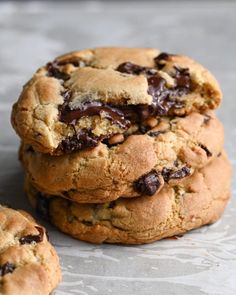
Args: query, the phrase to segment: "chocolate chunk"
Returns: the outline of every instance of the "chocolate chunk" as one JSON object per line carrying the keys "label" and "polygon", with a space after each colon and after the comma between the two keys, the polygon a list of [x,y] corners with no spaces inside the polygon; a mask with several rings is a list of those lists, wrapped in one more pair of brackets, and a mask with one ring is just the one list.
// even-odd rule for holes
{"label": "chocolate chunk", "polygon": [[51,62],[47,64],[47,68],[48,74],[49,77],[53,77],[58,79],[66,81],[67,80],[70,78],[70,75],[61,71],[59,68],[57,63],[55,62]]}
{"label": "chocolate chunk", "polygon": [[206,146],[202,144],[199,144],[199,145],[206,153],[207,157],[211,157],[212,155],[212,154]]}
{"label": "chocolate chunk", "polygon": [[176,170],[178,171],[168,168],[164,167],[162,171],[162,175],[164,179],[165,182],[169,182],[169,180],[174,179],[180,179],[186,177],[190,175],[190,168],[186,166],[184,168],[183,166],[180,170]]}
{"label": "chocolate chunk", "polygon": [[175,74],[171,77],[175,78],[176,88],[177,91],[179,96],[180,96],[187,93],[191,86],[191,81],[189,71],[187,68],[182,68],[174,67],[175,69]]}
{"label": "chocolate chunk", "polygon": [[170,56],[173,56],[173,54],[170,54],[163,52],[161,53],[156,57],[155,56],[154,60],[158,69],[160,70],[165,66],[165,62],[162,62],[168,60]]}
{"label": "chocolate chunk", "polygon": [[137,75],[144,74],[148,76],[149,75],[153,75],[157,73],[157,70],[153,68],[148,67],[144,67],[134,64],[130,62],[126,62],[119,65],[116,70],[122,73],[132,74]]}
{"label": "chocolate chunk", "polygon": [[36,199],[36,211],[39,215],[48,220],[49,220],[49,211],[50,199],[43,196],[43,194],[39,192],[37,192]]}
{"label": "chocolate chunk", "polygon": [[148,173],[143,175],[137,180],[134,183],[134,189],[140,193],[145,194],[150,196],[154,195],[161,185],[160,179],[159,178],[159,174],[154,170],[153,170]]}
{"label": "chocolate chunk", "polygon": [[68,104],[64,104],[59,107],[60,116],[60,120],[65,123],[70,124],[77,120],[81,118],[90,116],[101,115],[101,114],[106,118],[108,119],[122,128],[127,129],[129,125],[129,122],[125,119],[124,114],[122,111],[117,108],[101,103],[103,102],[95,101],[84,101],[79,108],[75,109],[76,110],[71,110]]}
{"label": "chocolate chunk", "polygon": [[80,132],[71,137],[67,138],[60,143],[58,147],[58,149],[59,149],[67,153],[74,151],[78,151],[87,148],[91,148],[97,146],[101,138],[97,137],[96,136],[92,134],[91,130],[82,129]]}
{"label": "chocolate chunk", "polygon": [[130,62],[127,62],[120,64],[116,70],[122,73],[133,74],[140,75],[138,74],[142,73],[144,68],[142,66],[136,65]]}
{"label": "chocolate chunk", "polygon": [[183,95],[185,90],[181,87],[180,89],[178,86],[174,88],[167,88],[166,83],[166,81],[161,77],[157,75],[154,76],[148,78],[148,94],[149,94],[153,97],[153,101],[152,106],[153,110],[150,112],[154,115],[167,115],[169,111],[170,110],[174,108],[179,109],[184,107],[184,103],[183,102],[179,102],[171,98],[174,97],[179,96],[179,94]]}
{"label": "chocolate chunk", "polygon": [[15,265],[11,263],[8,262],[6,263],[1,266],[0,267],[0,276],[3,276],[9,273],[12,273],[14,271],[15,267]]}
{"label": "chocolate chunk", "polygon": [[[175,72],[172,76],[175,82],[175,87],[168,87],[165,79],[161,77],[158,73],[156,69],[141,66],[127,62],[118,66],[116,70],[125,73],[132,74],[136,75],[143,74],[147,77],[148,85],[148,93],[153,97],[153,101],[152,106],[148,106],[142,105],[139,111],[142,120],[143,120],[152,115],[167,115],[170,109],[179,109],[184,107],[184,103],[174,99],[190,92],[191,86],[191,82],[190,75],[188,69],[174,67]],[[166,58],[166,53],[161,56]],[[141,109],[144,113],[144,116],[142,116]],[[159,61],[158,56],[155,61]]]}
{"label": "chocolate chunk", "polygon": [[36,226],[34,227],[38,230],[39,234],[37,235],[28,235],[23,237],[19,239],[20,244],[22,245],[26,244],[30,244],[34,242],[37,243],[39,243],[43,241],[43,238],[44,232],[43,228]]}

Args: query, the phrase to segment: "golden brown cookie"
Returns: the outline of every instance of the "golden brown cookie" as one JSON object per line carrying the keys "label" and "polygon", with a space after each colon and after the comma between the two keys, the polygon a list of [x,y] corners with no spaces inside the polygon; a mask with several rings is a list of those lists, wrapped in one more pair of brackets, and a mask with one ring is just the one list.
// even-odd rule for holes
{"label": "golden brown cookie", "polygon": [[156,126],[144,134],[130,135],[123,143],[111,146],[101,143],[94,149],[54,157],[46,154],[35,152],[29,145],[22,145],[20,156],[24,167],[35,187],[39,190],[47,194],[61,196],[77,202],[90,203],[102,203],[114,200],[121,196],[126,198],[140,196],[144,194],[151,195],[159,191],[165,182],[173,185],[193,173],[196,169],[201,168],[217,157],[223,147],[224,136],[222,124],[216,117],[212,111],[204,114],[192,113],[185,117],[162,117]]}
{"label": "golden brown cookie", "polygon": [[21,210],[17,211],[0,205],[0,295],[11,295],[15,294],[20,295],[50,295],[61,279],[61,274],[59,262],[59,259],[55,250],[48,240],[47,232],[42,226],[37,224],[29,214]]}
{"label": "golden brown cookie", "polygon": [[222,214],[227,203],[230,194],[231,168],[230,164],[224,153],[207,166],[195,172],[193,175],[174,186],[165,185],[161,191],[152,196],[145,196],[138,198],[129,199],[121,198],[115,201],[102,204],[81,204],[64,199],[59,197],[42,194],[33,187],[29,179],[26,179],[25,186],[26,192],[31,203],[38,213],[49,219],[52,223],[62,231],[76,238],[90,242],[97,243],[112,243],[139,244],[152,242],[167,237],[180,234],[203,225],[215,222]]}
{"label": "golden brown cookie", "polygon": [[161,53],[156,49],[128,48],[98,48],[96,49],[77,51],[57,58],[52,62],[39,69],[30,81],[25,85],[18,101],[13,107],[12,116],[13,127],[25,143],[32,145],[34,150],[44,153],[58,155],[97,146],[100,142],[111,144],[121,142],[132,133],[142,132],[143,127],[154,127],[159,116],[174,115],[184,115],[194,112],[201,112],[216,108],[220,103],[222,96],[219,86],[214,77],[203,67],[186,56]]}

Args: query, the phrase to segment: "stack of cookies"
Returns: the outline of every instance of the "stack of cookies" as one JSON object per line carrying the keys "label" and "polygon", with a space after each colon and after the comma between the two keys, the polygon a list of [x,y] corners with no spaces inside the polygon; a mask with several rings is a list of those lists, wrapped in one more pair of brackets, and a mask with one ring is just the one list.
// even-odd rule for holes
{"label": "stack of cookies", "polygon": [[39,69],[30,81],[25,85],[18,101],[13,107],[12,118],[13,127],[21,138],[20,157],[26,173],[25,192],[36,211],[64,232],[78,239],[96,243],[118,243],[135,244],[148,243],[163,238],[181,234],[187,231],[216,221],[222,214],[230,194],[231,168],[223,148],[224,138],[223,126],[213,112],[220,104],[222,97],[217,81],[204,67],[185,56],[163,53],[156,49],[120,48],[99,48],[79,51],[61,56]]}

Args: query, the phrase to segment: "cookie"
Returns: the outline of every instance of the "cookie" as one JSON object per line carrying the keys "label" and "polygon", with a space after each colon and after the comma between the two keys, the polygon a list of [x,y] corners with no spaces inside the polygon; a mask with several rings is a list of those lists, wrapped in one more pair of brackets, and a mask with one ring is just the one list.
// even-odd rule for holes
{"label": "cookie", "polygon": [[37,224],[29,214],[23,211],[10,209],[10,208],[0,205],[0,294],[5,295],[11,295],[15,294],[20,295],[47,295],[52,294],[53,290],[58,284],[61,278],[59,259],[55,250],[48,240],[47,232],[42,226]]}
{"label": "cookie", "polygon": [[137,198],[130,199],[120,198],[115,201],[103,204],[81,204],[64,199],[59,197],[46,195],[41,193],[34,188],[27,178],[25,184],[26,192],[31,203],[38,212],[50,221],[63,232],[68,234],[78,239],[95,243],[111,243],[140,244],[152,242],[163,238],[181,234],[198,227],[215,222],[222,214],[229,198],[230,192],[231,167],[224,153],[207,166],[195,172],[193,175],[174,186],[166,184],[160,192],[152,196],[144,196]]}
{"label": "cookie", "polygon": [[18,101],[13,107],[12,116],[12,125],[24,142],[32,146],[34,150],[53,155],[58,155],[95,147],[101,142],[110,144],[121,142],[129,135],[138,132],[147,127],[154,127],[160,116],[175,115],[181,116],[194,112],[201,112],[216,108],[220,103],[222,96],[219,86],[215,79],[206,69],[189,58],[181,55],[162,53],[155,49],[119,48],[97,48],[97,49],[77,51],[57,58],[38,70],[31,80],[25,85]]}
{"label": "cookie", "polygon": [[93,149],[54,157],[46,154],[36,152],[28,145],[22,145],[20,155],[25,169],[34,185],[38,190],[51,195],[56,195],[70,199],[77,202],[90,203],[102,203],[114,200],[121,196],[127,198],[154,194],[160,190],[165,182],[173,185],[191,174],[197,169],[203,167],[215,158],[222,151],[224,134],[222,124],[210,110],[206,114],[192,113],[185,117],[164,117],[160,118],[158,125],[144,134],[130,135],[123,143],[111,146],[101,143]]}

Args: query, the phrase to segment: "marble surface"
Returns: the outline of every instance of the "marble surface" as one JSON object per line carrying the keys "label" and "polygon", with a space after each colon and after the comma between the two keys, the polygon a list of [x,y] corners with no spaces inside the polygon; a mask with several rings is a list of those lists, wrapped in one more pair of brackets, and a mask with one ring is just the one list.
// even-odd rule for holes
{"label": "marble surface", "polygon": [[[235,168],[236,162],[235,152],[236,142],[236,105],[235,101],[236,69],[235,55],[236,49],[236,2],[215,1],[135,2],[67,2],[53,3],[43,1],[27,3],[1,2],[0,7],[0,186],[0,201],[8,203],[15,207],[30,210],[22,190],[23,173],[17,160],[17,149],[19,141],[9,123],[11,105],[16,100],[21,88],[37,67],[52,59],[56,55],[78,48],[107,45],[146,46],[156,46],[168,52],[180,52],[190,55],[211,69],[221,83],[224,94],[224,101],[218,113],[225,125],[226,137],[225,147]],[[134,247],[106,245],[91,245],[71,239],[44,223],[49,229],[51,240],[56,247],[61,259],[63,274],[63,281],[56,291],[56,295],[72,294],[95,295],[103,294],[124,295],[134,294],[139,295],[171,294],[184,295],[190,294],[203,295],[236,295],[236,202],[235,198],[236,184],[234,179],[231,201],[222,219],[212,226],[207,226],[192,232],[177,240],[164,240],[150,245]]]}

